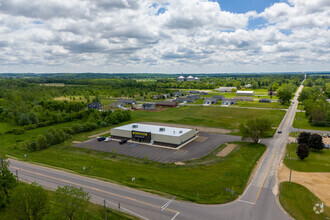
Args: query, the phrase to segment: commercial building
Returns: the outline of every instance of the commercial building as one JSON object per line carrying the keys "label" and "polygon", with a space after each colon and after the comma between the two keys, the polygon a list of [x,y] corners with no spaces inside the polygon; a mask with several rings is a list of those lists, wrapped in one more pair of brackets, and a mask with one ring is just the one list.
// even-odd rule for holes
{"label": "commercial building", "polygon": [[185,77],[183,76],[179,76],[177,79],[177,81],[185,81]]}
{"label": "commercial building", "polygon": [[254,96],[254,91],[237,91],[236,94],[238,96]]}
{"label": "commercial building", "polygon": [[114,128],[111,129],[111,137],[118,139],[127,139],[132,140],[138,142],[151,143],[168,146],[178,146],[188,141],[196,136],[196,129],[192,129],[172,127],[154,125],[144,124],[139,124],[133,123],[130,124]]}

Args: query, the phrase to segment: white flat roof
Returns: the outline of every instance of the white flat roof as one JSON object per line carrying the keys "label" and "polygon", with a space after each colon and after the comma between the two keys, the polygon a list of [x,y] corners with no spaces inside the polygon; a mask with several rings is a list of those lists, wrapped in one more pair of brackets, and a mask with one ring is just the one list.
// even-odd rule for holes
{"label": "white flat roof", "polygon": [[237,91],[237,93],[251,93],[251,94],[255,92],[253,91]]}
{"label": "white flat roof", "polygon": [[[135,123],[131,123],[133,124],[129,124],[122,126],[114,128],[115,129],[124,130],[145,132],[150,132],[154,134],[161,134],[171,136],[180,136],[192,130],[193,129],[181,128],[173,127],[154,125],[143,124]],[[164,131],[160,131],[160,128],[165,128],[165,130]],[[133,129],[133,125],[137,125],[137,127],[134,127]],[[181,130],[181,134],[180,132]]]}

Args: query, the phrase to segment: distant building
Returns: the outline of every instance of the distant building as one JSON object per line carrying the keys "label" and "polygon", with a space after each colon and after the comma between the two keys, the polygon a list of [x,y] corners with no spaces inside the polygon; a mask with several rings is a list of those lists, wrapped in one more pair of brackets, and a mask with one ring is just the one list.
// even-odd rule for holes
{"label": "distant building", "polygon": [[194,103],[195,100],[191,98],[183,97],[179,97],[175,99],[176,102],[181,103]]}
{"label": "distant building", "polygon": [[173,95],[173,96],[178,97],[183,96],[183,93],[180,91],[176,91],[178,92],[174,92]]}
{"label": "distant building", "polygon": [[212,98],[214,98],[218,100],[219,101],[220,101],[224,99],[224,96],[222,95],[213,95]]}
{"label": "distant building", "polygon": [[238,101],[253,101],[253,97],[246,97],[242,96],[240,97],[236,97],[234,98]]}
{"label": "distant building", "polygon": [[222,100],[222,105],[232,105],[237,104],[237,100],[235,99],[230,98],[226,98]]}
{"label": "distant building", "polygon": [[194,81],[194,77],[192,76],[188,76],[186,80],[187,81]]}
{"label": "distant building", "polygon": [[136,101],[132,99],[119,99],[117,102],[113,103],[110,104],[111,107],[119,107],[119,108],[125,105],[131,105],[136,104]]}
{"label": "distant building", "polygon": [[252,87],[251,86],[251,84],[247,84],[243,87],[248,88]]}
{"label": "distant building", "polygon": [[212,98],[204,98],[204,99],[203,103],[206,104],[214,104],[218,103],[218,99]]}
{"label": "distant building", "polygon": [[101,103],[97,102],[92,102],[94,103],[89,103],[88,105],[88,109],[96,109],[100,110],[102,106]]}
{"label": "distant building", "polygon": [[191,94],[200,94],[200,91],[193,90],[188,92]]}
{"label": "distant building", "polygon": [[236,92],[237,88],[235,87],[219,87],[220,88],[214,90],[221,92],[232,92],[232,91],[234,88]]}
{"label": "distant building", "polygon": [[236,94],[238,96],[254,96],[254,91],[237,91]]}
{"label": "distant building", "polygon": [[202,91],[201,90],[199,94],[202,95],[208,95],[208,92]]}
{"label": "distant building", "polygon": [[271,100],[266,98],[263,98],[259,100],[259,103],[271,103]]}
{"label": "distant building", "polygon": [[187,98],[189,99],[198,100],[196,99],[201,99],[200,95],[188,95]]}
{"label": "distant building", "polygon": [[153,99],[157,99],[156,100],[160,99],[164,99],[164,95],[157,95],[153,96]]}
{"label": "distant building", "polygon": [[161,102],[158,102],[157,101],[156,106],[161,107],[174,107],[178,106],[178,103],[177,102],[163,101],[159,101]]}
{"label": "distant building", "polygon": [[142,104],[143,111],[144,110],[154,110],[155,108],[155,104],[153,103],[146,103]]}
{"label": "distant building", "polygon": [[200,80],[197,76],[196,78],[195,76],[194,81],[200,81]]}
{"label": "distant building", "polygon": [[183,76],[179,76],[177,79],[177,81],[185,81],[185,77]]}
{"label": "distant building", "polygon": [[172,96],[168,93],[167,93],[163,95],[165,99],[170,98]]}

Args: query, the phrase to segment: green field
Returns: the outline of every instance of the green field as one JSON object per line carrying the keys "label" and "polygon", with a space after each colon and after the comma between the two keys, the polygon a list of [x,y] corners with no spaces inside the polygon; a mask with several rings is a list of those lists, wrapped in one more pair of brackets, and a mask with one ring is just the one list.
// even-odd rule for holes
{"label": "green field", "polygon": [[[85,210],[88,216],[84,216],[83,220],[84,219],[91,219],[98,220],[96,219],[103,220],[105,217],[105,211],[103,206],[94,204],[90,202],[89,202],[86,209]],[[139,219],[121,212],[115,210],[110,207],[111,208],[107,208],[107,218],[110,219],[121,219],[125,220],[132,219]],[[51,207],[57,207],[57,204],[55,198],[55,193],[54,191],[46,190],[47,194],[48,194],[49,202]],[[13,217],[11,214],[9,209],[8,208],[6,209],[0,209],[0,219],[13,219]],[[53,213],[49,212],[49,213],[45,215],[43,219],[54,219]],[[22,182],[18,184],[27,184]]]}
{"label": "green field", "polygon": [[310,151],[310,153],[308,157],[303,160],[298,159],[298,158],[295,151],[295,144],[288,144],[286,150],[286,155],[288,155],[289,156],[284,158],[284,162],[287,167],[290,167],[290,159],[287,158],[289,157],[296,158],[292,160],[292,169],[297,171],[306,172],[330,172],[330,150],[322,149],[324,150],[318,151]]}
{"label": "green field", "polygon": [[316,219],[314,220],[321,219],[319,220],[329,219],[330,215],[330,208],[325,206],[324,205],[323,213],[317,215],[314,211],[314,207],[317,203],[321,204],[320,200],[312,193],[308,189],[301,185],[291,182],[291,184],[288,182],[284,182],[280,184],[280,194],[279,198],[280,202],[283,207],[294,219],[299,220],[305,220]]}
{"label": "green field", "polygon": [[167,110],[160,112],[138,111],[132,112],[132,120],[139,122],[160,122],[176,124],[182,124],[203,126],[227,129],[231,130],[231,134],[239,135],[238,129],[240,124],[246,122],[250,118],[260,117],[264,116],[268,118],[272,121],[272,127],[277,127],[282,119],[286,111],[275,110],[259,109],[254,109],[222,107],[196,106],[180,106],[180,108],[171,108]]}
{"label": "green field", "polygon": [[253,102],[247,101],[240,101],[236,104],[239,106],[244,107],[255,107],[266,108],[283,109],[288,109],[290,105],[282,105],[282,104],[278,102],[264,103],[259,103],[259,100],[254,100]]}
{"label": "green field", "polygon": [[311,125],[308,121],[308,117],[307,119],[304,112],[297,112],[293,123],[293,127],[295,128],[306,129],[315,130],[326,131],[330,131],[330,127],[328,126],[317,126]]}

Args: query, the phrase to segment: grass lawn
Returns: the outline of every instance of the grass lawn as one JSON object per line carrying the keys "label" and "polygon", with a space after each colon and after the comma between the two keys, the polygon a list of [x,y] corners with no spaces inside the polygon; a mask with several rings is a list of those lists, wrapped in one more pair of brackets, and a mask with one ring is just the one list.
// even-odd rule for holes
{"label": "grass lawn", "polygon": [[[105,214],[104,207],[100,205],[92,204],[94,203],[89,202],[87,207],[85,210],[88,214],[88,216],[84,216],[89,219],[93,219],[98,220],[96,219],[102,220],[105,218]],[[129,215],[112,209],[109,209],[112,207],[107,209],[107,218],[110,219],[121,219],[125,220],[132,219],[139,219],[137,218]],[[55,193],[54,191],[46,190],[49,199],[50,205],[50,206],[57,207],[57,204],[55,200]],[[13,218],[10,213],[10,210],[6,209],[4,210],[0,210],[0,219],[11,219]],[[44,219],[54,219],[51,212],[44,216]],[[27,184],[21,182],[18,184]]]}
{"label": "grass lawn", "polygon": [[238,101],[237,105],[239,106],[246,107],[254,107],[269,108],[284,109],[288,109],[290,105],[283,105],[278,102],[264,103],[259,103],[259,100],[254,100],[253,102],[247,101]]}
{"label": "grass lawn", "polygon": [[[330,172],[330,150],[322,149],[324,150],[318,151],[310,151],[310,153],[308,157],[303,160],[298,159],[295,151],[295,144],[288,144],[286,150],[286,155],[288,155],[293,158],[297,158],[297,159],[292,160],[292,169],[297,171],[306,172]],[[285,156],[284,162],[287,167],[290,167],[290,161],[291,160],[286,157]]]}
{"label": "grass lawn", "polygon": [[320,130],[321,131],[330,131],[330,127],[328,126],[317,126],[311,125],[306,117],[304,112],[297,112],[293,123],[293,127],[296,128],[300,127],[300,129]]}
{"label": "grass lawn", "polygon": [[[231,201],[237,198],[239,194],[243,193],[251,172],[257,161],[266,149],[264,145],[258,144],[242,143],[238,143],[238,147],[226,157],[216,157],[215,154],[221,150],[225,145],[220,146],[213,154],[209,155],[204,158],[188,162],[183,166],[179,166],[172,164],[163,164],[136,158],[129,157],[108,153],[93,151],[71,147],[71,141],[76,139],[74,138],[64,143],[38,152],[23,152],[22,150],[11,147],[0,150],[5,153],[18,158],[24,161],[24,153],[27,153],[27,162],[36,162],[73,171],[73,172],[96,177],[106,180],[112,181],[132,187],[167,195],[175,195],[180,199],[188,200],[200,203],[223,203]],[[226,187],[235,190],[234,196],[230,192],[226,192]],[[136,177],[135,183],[131,182],[131,177]],[[195,196],[199,192],[199,199]],[[85,133],[86,137],[91,133]],[[85,166],[85,171],[81,168]]]}
{"label": "grass lawn", "polygon": [[132,112],[132,120],[138,122],[146,122],[150,121],[155,122],[160,122],[176,124],[198,125],[199,126],[214,127],[228,129],[232,131],[231,134],[239,135],[238,129],[240,124],[245,122],[248,120],[246,119],[262,116],[269,118],[272,122],[272,127],[277,127],[282,119],[286,111],[275,110],[259,109],[247,109],[224,107],[196,106],[180,106],[180,108],[171,108],[167,110],[159,112],[137,111]]}
{"label": "grass lawn", "polygon": [[21,126],[17,125],[13,124],[14,123],[4,122],[0,122],[0,135],[5,133],[5,132],[13,130],[14,128],[18,128]]}
{"label": "grass lawn", "polygon": [[317,203],[321,204],[320,200],[312,193],[308,189],[301,185],[296,183],[291,182],[291,184],[288,182],[284,182],[280,184],[280,194],[279,198],[280,202],[283,207],[294,219],[299,220],[305,220],[316,219],[314,220],[321,219],[319,220],[329,219],[326,217],[330,217],[330,208],[325,206],[324,205],[323,213],[317,215],[314,211],[314,207]]}

